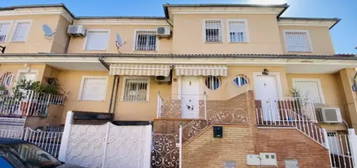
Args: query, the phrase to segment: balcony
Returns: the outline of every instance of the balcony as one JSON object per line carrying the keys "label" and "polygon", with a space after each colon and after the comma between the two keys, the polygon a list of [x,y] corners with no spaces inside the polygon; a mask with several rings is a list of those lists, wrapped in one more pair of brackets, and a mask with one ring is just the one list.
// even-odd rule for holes
{"label": "balcony", "polygon": [[313,102],[306,98],[292,97],[285,97],[287,98],[282,98],[263,100],[255,100],[256,112],[256,119],[258,127],[290,127],[295,128],[314,140],[315,141],[320,144],[325,145],[325,139],[324,130],[317,123],[317,119],[315,110],[315,106]]}
{"label": "balcony", "polygon": [[4,94],[0,95],[0,116],[3,117],[30,117],[28,116],[37,117],[47,117],[50,104],[51,105],[61,105],[64,103],[65,97],[61,95],[48,94],[44,93],[40,93],[30,90],[23,90],[21,96],[19,96]]}

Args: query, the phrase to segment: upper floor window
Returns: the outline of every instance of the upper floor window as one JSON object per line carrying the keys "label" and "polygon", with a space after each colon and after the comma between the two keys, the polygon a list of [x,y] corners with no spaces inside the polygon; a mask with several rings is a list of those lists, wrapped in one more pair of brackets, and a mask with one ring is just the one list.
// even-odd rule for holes
{"label": "upper floor window", "polygon": [[105,50],[107,49],[107,45],[109,37],[109,31],[107,30],[88,30],[87,33],[86,38],[86,42],[85,49],[88,50]]}
{"label": "upper floor window", "polygon": [[306,31],[285,31],[284,34],[285,38],[285,42],[286,48],[288,52],[311,52],[311,45],[309,35],[310,34]]}
{"label": "upper floor window", "polygon": [[5,42],[7,38],[8,32],[10,27],[10,23],[0,23],[0,43],[3,42]]}
{"label": "upper floor window", "polygon": [[229,31],[229,38],[230,42],[247,42],[246,22],[247,21],[241,20],[230,20],[232,21],[228,21]]}
{"label": "upper floor window", "polygon": [[152,51],[156,50],[156,31],[137,31],[136,33],[136,37],[135,50],[146,51]]}
{"label": "upper floor window", "polygon": [[17,22],[15,27],[14,32],[12,36],[12,41],[15,42],[21,42],[26,41],[27,36],[30,28],[30,23],[28,22]]}
{"label": "upper floor window", "polygon": [[220,20],[206,20],[205,23],[205,38],[206,42],[222,42],[222,24]]}

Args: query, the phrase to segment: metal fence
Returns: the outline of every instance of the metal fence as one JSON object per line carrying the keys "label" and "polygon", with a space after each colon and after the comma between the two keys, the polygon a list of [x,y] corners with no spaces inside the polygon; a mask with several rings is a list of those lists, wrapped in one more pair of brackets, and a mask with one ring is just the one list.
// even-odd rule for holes
{"label": "metal fence", "polygon": [[6,138],[21,139],[30,143],[34,144],[56,157],[58,157],[59,150],[61,142],[62,134],[62,132],[54,131],[32,130],[34,129],[28,128],[22,128],[20,129],[0,129],[0,138]]}
{"label": "metal fence", "polygon": [[29,116],[37,116],[46,117],[48,113],[48,108],[50,104],[52,104],[59,105],[64,103],[64,96],[60,95],[47,94],[43,93],[38,93],[34,91],[30,90],[24,90],[22,95],[20,96],[6,95],[0,95],[0,116],[12,117]]}
{"label": "metal fence", "polygon": [[330,155],[331,161],[331,167],[336,168],[353,168],[353,160],[352,155],[351,144],[349,139],[348,134],[342,134],[337,132],[331,131],[330,130],[327,134],[327,138],[329,146]]}

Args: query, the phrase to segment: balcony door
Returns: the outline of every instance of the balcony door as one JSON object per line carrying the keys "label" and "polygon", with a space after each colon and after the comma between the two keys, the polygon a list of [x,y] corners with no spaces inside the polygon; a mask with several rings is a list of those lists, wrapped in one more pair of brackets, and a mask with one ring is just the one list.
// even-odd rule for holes
{"label": "balcony door", "polygon": [[191,119],[198,118],[199,116],[199,86],[200,88],[199,81],[200,81],[198,77],[182,77],[181,84],[181,106],[182,118],[193,118]]}
{"label": "balcony door", "polygon": [[279,92],[279,87],[277,75],[264,75],[256,73],[254,83],[255,89],[256,99],[261,102],[261,105],[260,114],[264,121],[276,121],[280,119],[279,112],[278,104]]}

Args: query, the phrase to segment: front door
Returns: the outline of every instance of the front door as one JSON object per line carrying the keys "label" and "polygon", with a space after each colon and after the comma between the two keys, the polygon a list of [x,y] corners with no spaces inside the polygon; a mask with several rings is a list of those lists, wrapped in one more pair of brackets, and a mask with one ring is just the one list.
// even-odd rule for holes
{"label": "front door", "polygon": [[278,90],[277,79],[275,75],[259,75],[255,76],[255,87],[256,99],[261,101],[261,112],[260,110],[262,116],[265,121],[275,121],[279,120],[279,116],[278,101]]}
{"label": "front door", "polygon": [[199,116],[199,78],[197,77],[182,77],[181,86],[181,104],[182,118],[198,118]]}

